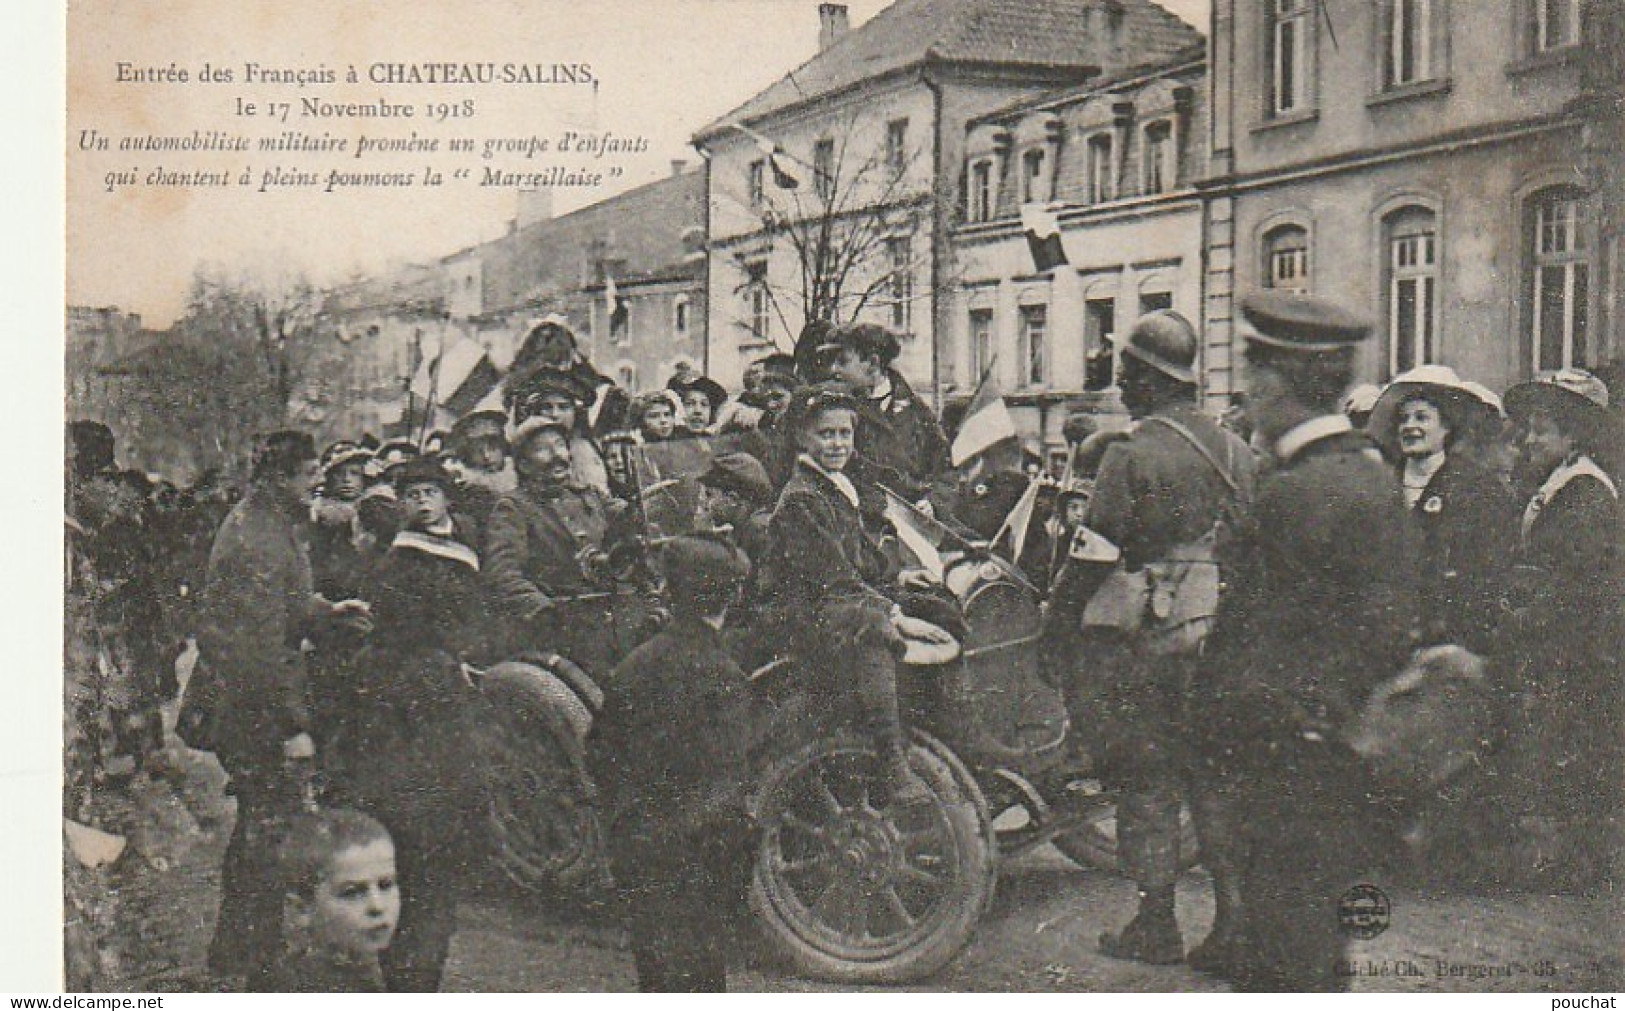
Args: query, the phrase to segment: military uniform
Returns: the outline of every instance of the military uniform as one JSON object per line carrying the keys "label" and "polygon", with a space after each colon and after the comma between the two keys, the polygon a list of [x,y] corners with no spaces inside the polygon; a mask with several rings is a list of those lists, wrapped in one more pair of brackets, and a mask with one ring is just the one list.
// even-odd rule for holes
{"label": "military uniform", "polygon": [[[1252,518],[1241,526],[1227,553],[1230,587],[1207,651],[1211,679],[1199,685],[1205,757],[1235,795],[1245,852],[1240,876],[1250,944],[1237,983],[1250,990],[1344,990],[1350,982],[1337,968],[1346,959],[1348,938],[1338,930],[1338,897],[1358,880],[1381,823],[1369,807],[1369,777],[1342,736],[1375,687],[1400,671],[1410,652],[1416,612],[1414,537],[1397,484],[1373,444],[1340,414],[1327,414],[1294,426],[1275,440],[1273,466],[1260,477]],[[1259,333],[1248,337],[1277,355],[1346,353],[1367,331],[1340,311],[1306,296],[1268,294],[1243,300],[1243,312]]]}
{"label": "military uniform", "polygon": [[886,486],[911,501],[930,499],[940,515],[949,516],[954,505],[955,491],[949,444],[934,416],[899,373],[888,368],[888,386],[880,396],[858,397],[857,458],[851,465],[854,477]]}
{"label": "military uniform", "polygon": [[[1100,737],[1096,750],[1105,775],[1125,789],[1119,804],[1120,853],[1127,873],[1146,890],[1171,887],[1180,872],[1179,811],[1189,768],[1186,693],[1199,670],[1195,653],[1160,655],[1144,650],[1132,632],[1118,640],[1100,643],[1108,661],[1090,666],[1090,674],[1106,682],[1067,692],[1074,727],[1097,727]],[[1178,554],[1180,549],[1211,535],[1222,518],[1240,516],[1252,494],[1254,460],[1248,447],[1192,406],[1178,405],[1162,408],[1142,420],[1130,436],[1106,450],[1085,525],[1120,547],[1126,570],[1135,571]]]}
{"label": "military uniform", "polygon": [[565,654],[590,672],[609,668],[614,659],[606,623],[608,606],[568,604],[559,608],[557,599],[606,590],[604,583],[584,569],[581,558],[583,550],[603,550],[619,511],[614,502],[595,488],[574,484],[546,486],[524,481],[515,492],[502,497],[493,508],[484,537],[483,572],[496,609],[507,618],[514,635],[513,649],[540,648]]}

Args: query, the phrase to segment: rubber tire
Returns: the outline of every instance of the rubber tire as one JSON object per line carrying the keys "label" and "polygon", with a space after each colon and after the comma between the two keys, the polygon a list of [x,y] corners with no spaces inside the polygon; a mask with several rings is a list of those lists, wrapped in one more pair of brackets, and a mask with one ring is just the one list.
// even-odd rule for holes
{"label": "rubber tire", "polygon": [[583,737],[591,715],[568,687],[541,668],[523,664],[501,664],[492,668],[480,682],[486,712],[478,736],[479,754],[487,774],[488,825],[491,835],[493,859],[506,878],[524,891],[549,893],[594,888],[608,879],[602,834],[595,807],[597,794],[586,765]]}
{"label": "rubber tire", "polygon": [[915,981],[939,971],[964,949],[993,899],[997,873],[997,847],[985,799],[971,774],[949,748],[918,729],[911,733],[910,765],[936,795],[958,857],[951,898],[933,907],[922,919],[925,929],[900,948],[894,945],[868,950],[835,942],[818,924],[797,919],[806,905],[786,894],[793,891],[779,881],[770,867],[777,811],[774,792],[794,773],[822,759],[869,752],[869,742],[852,733],[838,731],[769,762],[753,804],[763,828],[750,888],[750,904],[760,928],[772,948],[801,975],[817,980],[849,984],[897,984]]}

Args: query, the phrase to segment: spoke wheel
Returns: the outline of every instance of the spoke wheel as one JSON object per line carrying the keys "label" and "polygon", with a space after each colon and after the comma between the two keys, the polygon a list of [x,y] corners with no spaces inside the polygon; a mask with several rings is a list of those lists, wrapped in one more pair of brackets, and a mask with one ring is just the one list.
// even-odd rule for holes
{"label": "spoke wheel", "polygon": [[912,769],[931,789],[934,803],[897,811],[871,794],[873,751],[857,736],[839,734],[814,742],[770,764],[756,799],[763,831],[751,889],[752,905],[770,941],[799,971],[816,978],[842,982],[893,983],[914,980],[939,970],[965,946],[993,896],[996,850],[986,805],[968,771],[942,744],[917,732],[909,756]]}

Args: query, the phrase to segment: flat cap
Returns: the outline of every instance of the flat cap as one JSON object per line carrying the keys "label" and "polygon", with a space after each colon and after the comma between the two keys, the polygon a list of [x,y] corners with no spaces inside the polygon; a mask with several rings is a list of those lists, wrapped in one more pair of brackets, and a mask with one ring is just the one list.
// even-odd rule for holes
{"label": "flat cap", "polygon": [[1311,296],[1291,292],[1259,291],[1244,296],[1240,305],[1241,313],[1253,330],[1244,334],[1248,341],[1292,352],[1310,353],[1336,351],[1357,345],[1369,336],[1369,324],[1333,303]]}
{"label": "flat cap", "polygon": [[434,484],[449,493],[456,485],[456,477],[435,457],[417,457],[407,459],[388,468],[384,476],[400,496],[409,486],[417,484]]}
{"label": "flat cap", "polygon": [[732,492],[759,506],[769,504],[773,498],[772,485],[764,466],[752,455],[741,452],[720,455],[714,459],[710,467],[699,479],[701,483],[721,491]]}

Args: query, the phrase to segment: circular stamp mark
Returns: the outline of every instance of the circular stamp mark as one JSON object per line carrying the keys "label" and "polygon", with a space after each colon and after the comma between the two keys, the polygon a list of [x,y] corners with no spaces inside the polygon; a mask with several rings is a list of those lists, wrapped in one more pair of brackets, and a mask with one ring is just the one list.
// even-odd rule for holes
{"label": "circular stamp mark", "polygon": [[1383,933],[1389,927],[1391,908],[1390,901],[1385,893],[1374,885],[1361,883],[1351,887],[1340,896],[1337,906],[1337,914],[1340,930],[1346,936],[1361,940],[1369,940]]}

